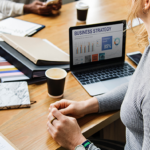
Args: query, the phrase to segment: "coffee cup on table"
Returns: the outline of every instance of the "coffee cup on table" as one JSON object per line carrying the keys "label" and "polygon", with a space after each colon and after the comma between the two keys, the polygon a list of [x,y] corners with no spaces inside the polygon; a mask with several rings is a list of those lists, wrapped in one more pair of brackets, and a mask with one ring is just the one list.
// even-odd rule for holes
{"label": "coffee cup on table", "polygon": [[53,98],[61,98],[63,95],[65,83],[65,78],[66,80],[67,73],[64,69],[58,68],[50,68],[52,69],[48,69],[45,73],[45,74],[47,78],[47,79],[48,95]]}
{"label": "coffee cup on table", "polygon": [[88,9],[89,7],[86,3],[82,2],[78,2],[76,6],[77,12],[77,20],[80,22],[85,22],[87,17]]}

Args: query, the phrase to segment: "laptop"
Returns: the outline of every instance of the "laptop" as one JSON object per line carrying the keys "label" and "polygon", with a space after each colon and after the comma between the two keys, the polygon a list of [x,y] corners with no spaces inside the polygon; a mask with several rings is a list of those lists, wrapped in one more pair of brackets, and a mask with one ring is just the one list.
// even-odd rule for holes
{"label": "laptop", "polygon": [[132,66],[125,61],[125,54],[126,32],[126,20],[117,21],[97,24],[88,25],[72,27],[69,30],[69,34],[70,56],[70,69],[72,74],[89,94],[89,95],[94,96],[98,95],[103,94],[111,90],[124,83],[129,82],[130,79],[135,70]]}

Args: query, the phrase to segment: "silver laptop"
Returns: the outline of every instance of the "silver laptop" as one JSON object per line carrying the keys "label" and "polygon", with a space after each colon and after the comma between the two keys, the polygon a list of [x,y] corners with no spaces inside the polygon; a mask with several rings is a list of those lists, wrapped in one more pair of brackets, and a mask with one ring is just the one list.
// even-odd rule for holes
{"label": "silver laptop", "polygon": [[125,19],[120,21],[111,22],[89,25],[72,27],[69,29],[70,61],[70,69],[73,75],[88,93],[93,96],[105,93],[124,83],[129,82],[130,79],[135,70],[132,66],[125,62],[125,54],[126,32],[126,23]]}

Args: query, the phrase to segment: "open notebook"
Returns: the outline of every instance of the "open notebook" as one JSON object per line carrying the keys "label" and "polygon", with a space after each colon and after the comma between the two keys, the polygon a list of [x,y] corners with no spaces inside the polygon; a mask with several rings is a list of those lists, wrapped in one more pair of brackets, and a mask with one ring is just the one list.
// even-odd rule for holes
{"label": "open notebook", "polygon": [[38,65],[44,65],[61,64],[69,64],[69,55],[63,51],[47,40],[40,39],[40,38],[22,37],[5,34],[0,34],[0,36],[4,41],[15,49],[19,52],[26,57],[35,64]]}

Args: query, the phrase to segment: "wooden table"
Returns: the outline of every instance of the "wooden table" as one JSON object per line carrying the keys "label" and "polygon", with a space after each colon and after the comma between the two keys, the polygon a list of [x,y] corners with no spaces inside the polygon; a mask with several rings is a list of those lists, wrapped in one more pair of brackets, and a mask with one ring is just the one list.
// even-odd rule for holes
{"label": "wooden table", "polygon": [[[50,104],[57,100],[49,97],[47,93],[47,86],[45,82],[44,84],[36,85],[34,84],[29,86],[30,97],[32,101],[36,101],[38,102],[32,105],[31,104],[31,108],[22,109],[6,110],[0,111],[0,131],[13,143],[21,150],[52,150],[56,149],[60,147],[52,138],[47,131],[47,127],[46,125],[47,121],[48,109]],[[25,15],[18,17],[20,19],[46,25],[46,28],[34,35],[34,37],[39,37],[43,39],[45,38],[50,41],[63,50],[69,54],[69,36],[68,30],[70,26],[80,25],[76,20],[76,10],[75,8],[76,2],[68,4],[64,5],[63,4],[60,15],[53,17],[48,17],[40,16],[32,14]],[[117,20],[126,19],[128,10],[125,3],[119,0],[85,0],[90,6],[89,10],[86,24],[90,24]],[[118,111],[100,114],[94,114],[88,115],[78,120],[82,130],[82,133],[87,137],[88,137],[116,120],[119,118],[119,110]],[[90,97],[87,93],[69,72],[66,81],[64,96],[65,99],[69,99],[75,101],[79,101],[88,99]],[[131,52],[139,50],[139,51],[143,52],[143,48],[137,47],[136,41],[134,36],[131,30],[127,30],[127,37],[126,52]],[[130,62],[134,67],[135,65],[129,60],[126,56],[126,60]],[[139,26],[134,29],[138,30]]]}

